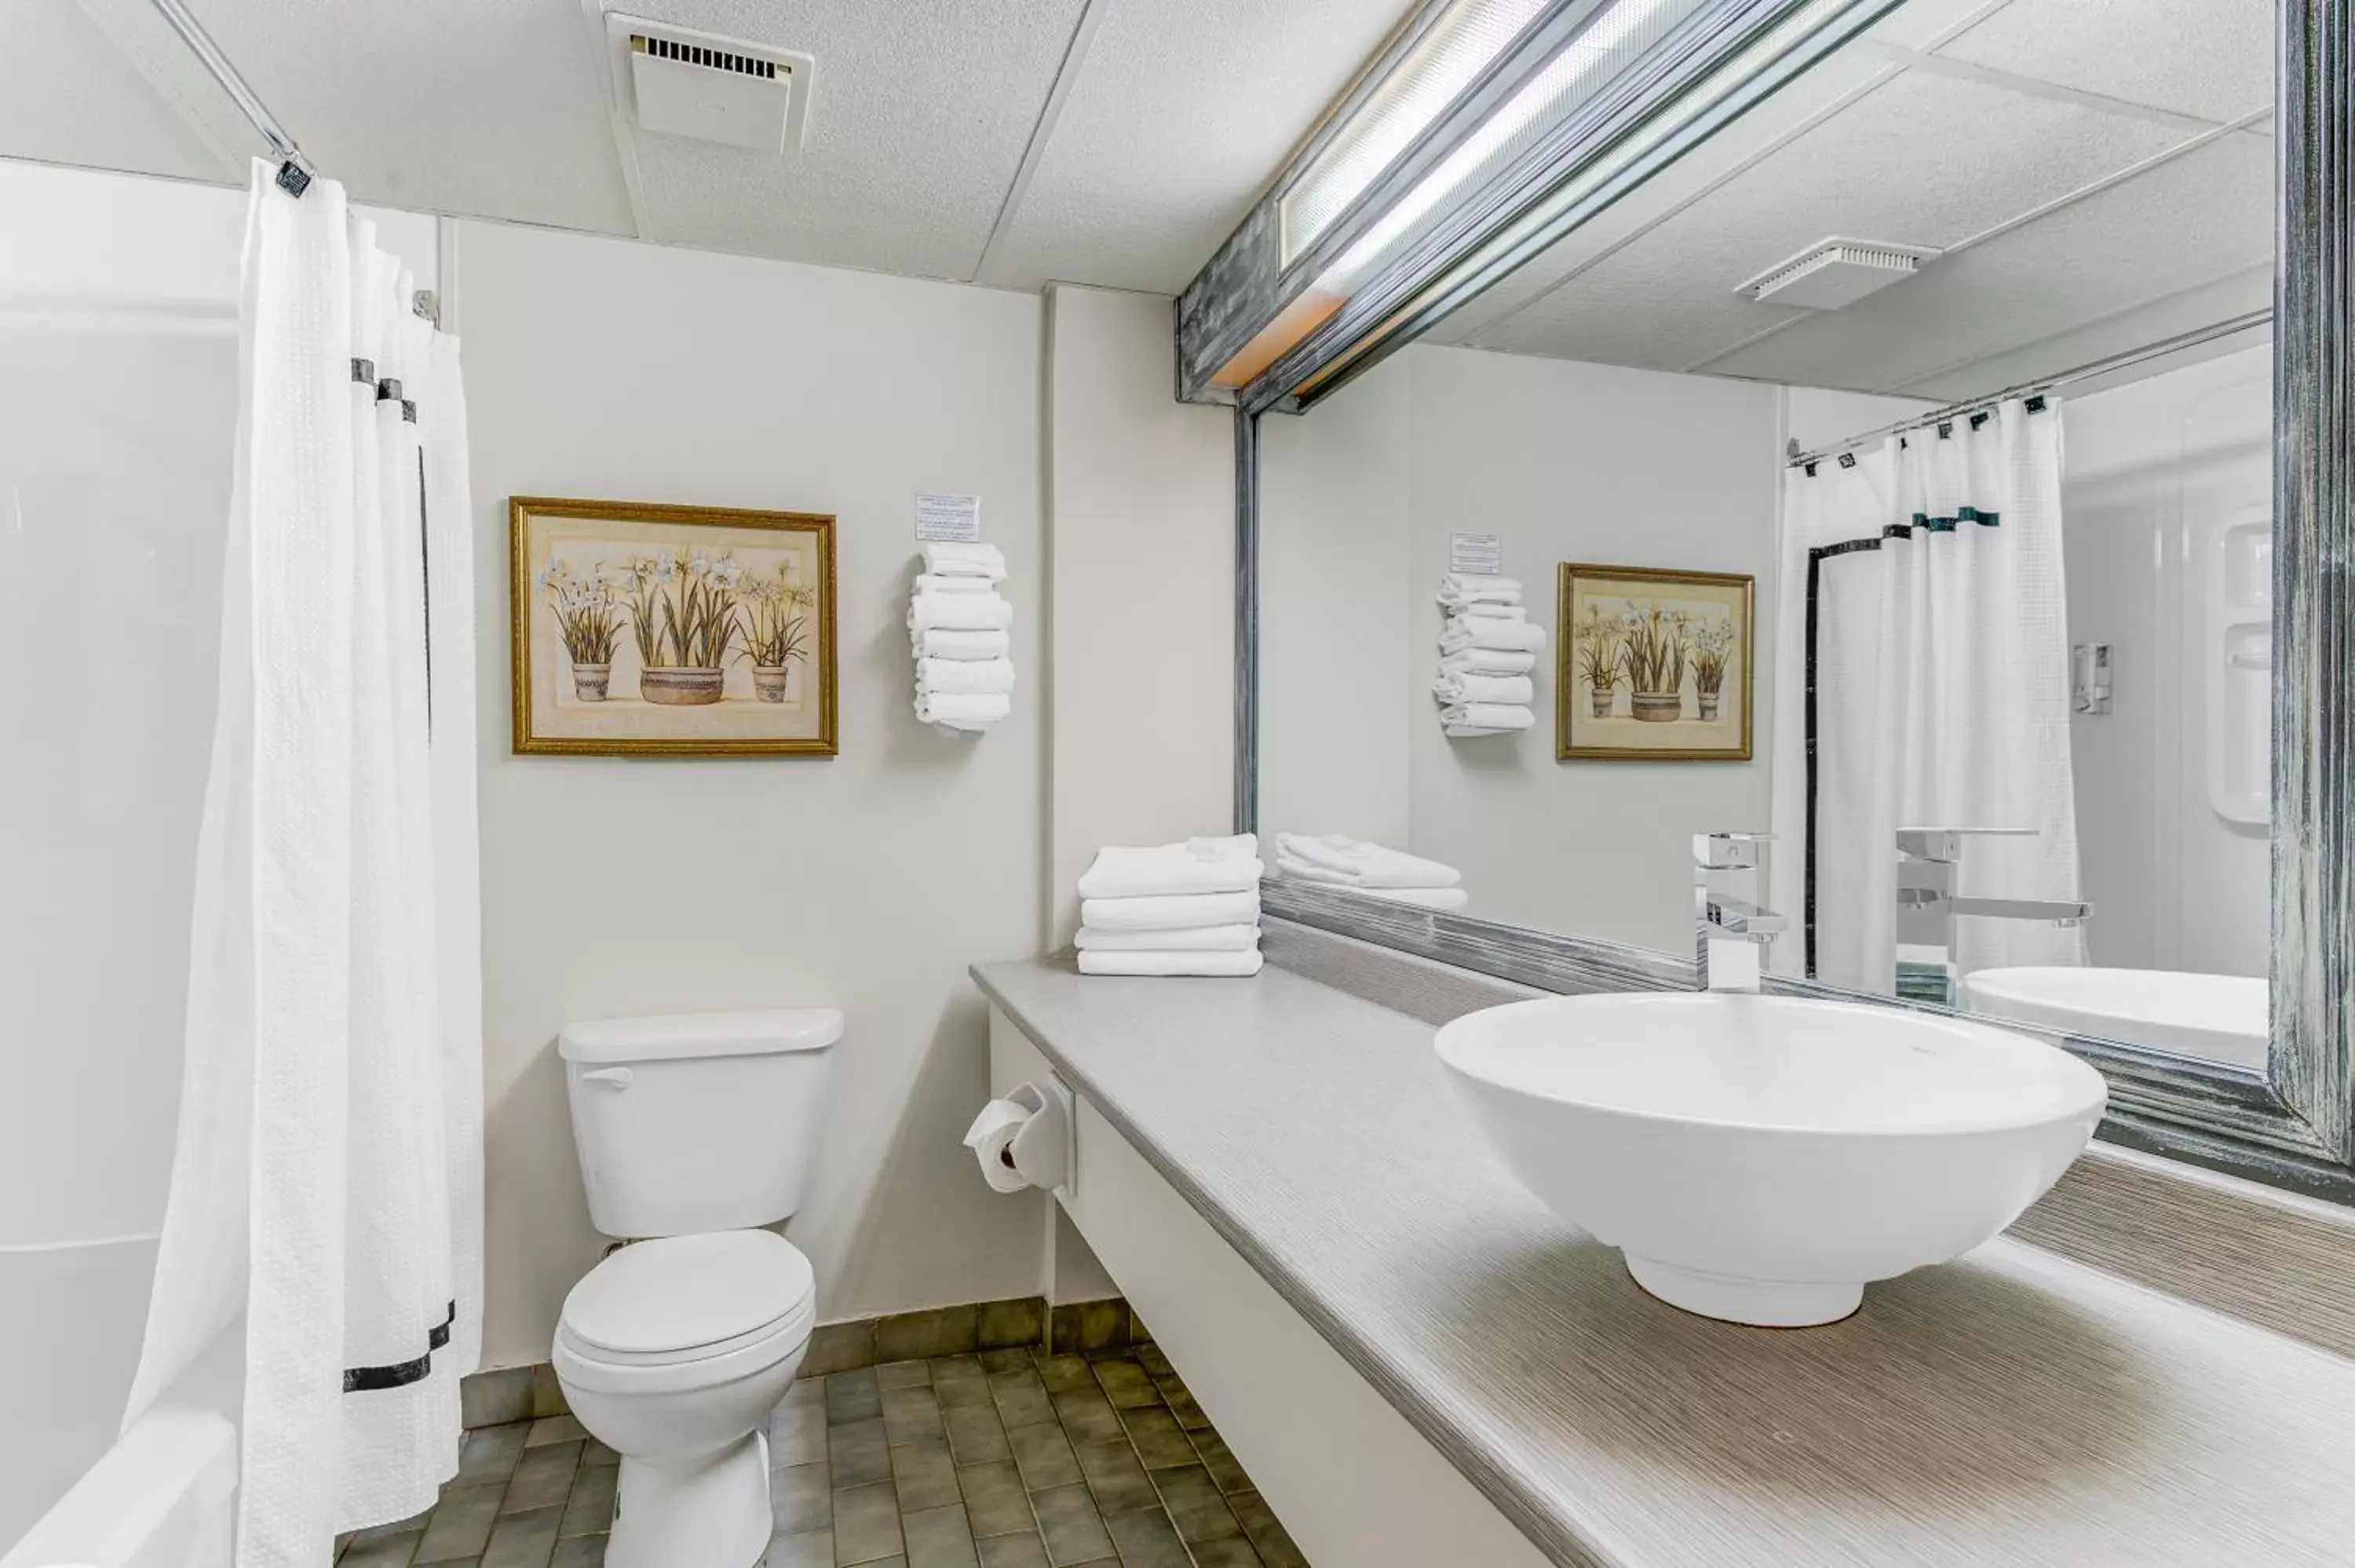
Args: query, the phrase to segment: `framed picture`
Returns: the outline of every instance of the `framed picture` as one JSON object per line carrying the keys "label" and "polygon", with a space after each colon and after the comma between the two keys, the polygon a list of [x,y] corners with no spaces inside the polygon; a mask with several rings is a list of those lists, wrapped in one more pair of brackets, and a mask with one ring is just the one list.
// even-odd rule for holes
{"label": "framed picture", "polygon": [[832,515],[519,496],[510,500],[514,748],[517,752],[647,756],[836,755],[837,748],[836,520]]}
{"label": "framed picture", "polygon": [[1742,575],[1564,563],[1560,567],[1557,703],[1557,758],[1619,760],[1749,760],[1753,747],[1753,578]]}

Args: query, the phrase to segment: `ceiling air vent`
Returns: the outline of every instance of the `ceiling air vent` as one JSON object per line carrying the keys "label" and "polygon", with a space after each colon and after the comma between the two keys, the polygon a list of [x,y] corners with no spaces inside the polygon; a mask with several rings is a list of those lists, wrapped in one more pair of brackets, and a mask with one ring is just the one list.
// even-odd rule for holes
{"label": "ceiling air vent", "polygon": [[1941,254],[1934,249],[1834,238],[1826,239],[1739,286],[1736,293],[1759,302],[1815,310],[1837,309],[1914,274],[1923,263]]}
{"label": "ceiling air vent", "polygon": [[[614,57],[616,101],[633,102],[637,125],[644,131],[716,143],[774,154],[801,144],[815,63],[812,56],[610,12],[603,16],[607,43]],[[620,98],[624,79],[629,88],[626,101]]]}

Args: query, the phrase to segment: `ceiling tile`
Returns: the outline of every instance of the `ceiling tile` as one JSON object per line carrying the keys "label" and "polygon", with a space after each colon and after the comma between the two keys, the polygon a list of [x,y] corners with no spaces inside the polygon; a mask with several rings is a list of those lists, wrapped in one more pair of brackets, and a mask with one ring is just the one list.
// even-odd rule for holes
{"label": "ceiling tile", "polygon": [[421,210],[485,216],[604,232],[629,232],[630,219],[598,77],[577,0],[191,0],[191,9],[323,173],[342,182],[356,199]]}
{"label": "ceiling tile", "polygon": [[1710,372],[1887,392],[1916,390],[1922,381],[1969,363],[2070,332],[2137,305],[2171,296],[2269,262],[2272,249],[2272,166],[2269,148],[2251,137],[2225,136],[2075,204],[1926,267],[1922,274],[1838,311],[1815,313],[1807,320],[1710,364]]}
{"label": "ceiling tile", "polygon": [[2222,122],[2264,108],[2273,101],[2275,6],[2270,0],[2016,0],[1938,50],[1944,56],[2090,92]]}
{"label": "ceiling tile", "polygon": [[984,281],[1029,288],[1055,279],[1174,293],[1190,281],[1246,213],[1280,165],[1411,7],[1406,0],[1201,0],[1183,5],[1095,0],[1107,9]]}
{"label": "ceiling tile", "polygon": [[0,5],[0,155],[213,182],[243,181],[244,165],[215,150],[123,53],[80,5],[67,0]]}
{"label": "ceiling tile", "polygon": [[647,9],[664,20],[814,54],[817,64],[804,148],[777,156],[652,134],[633,135],[651,234],[663,241],[907,274],[965,280],[973,275],[1082,12],[1082,0],[964,0],[954,5],[773,4],[767,0],[655,0]]}
{"label": "ceiling tile", "polygon": [[1947,34],[2000,8],[2007,0],[1910,0],[1867,29],[1867,37],[1881,42],[1915,49],[1927,48]]}

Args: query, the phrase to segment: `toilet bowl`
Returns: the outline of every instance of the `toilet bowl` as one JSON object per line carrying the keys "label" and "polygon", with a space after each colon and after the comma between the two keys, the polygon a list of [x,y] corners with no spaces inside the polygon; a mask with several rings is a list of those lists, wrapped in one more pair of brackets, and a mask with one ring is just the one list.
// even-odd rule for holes
{"label": "toilet bowl", "polygon": [[609,1568],[752,1568],[765,1553],[772,1529],[765,1426],[803,1362],[815,1317],[815,1287],[810,1263],[771,1226],[798,1211],[843,1016],[826,1008],[600,1021],[568,1025],[558,1038],[591,1220],[604,1235],[633,1239],[590,1269],[566,1298],[550,1357],[575,1418],[622,1457],[605,1563]]}
{"label": "toilet bowl", "polygon": [[806,1351],[815,1314],[814,1276],[803,1255],[772,1232],[747,1229],[637,1242],[613,1254],[577,1284],[565,1303],[552,1351],[553,1367],[573,1414],[586,1430],[622,1456],[606,1563],[610,1568],[745,1568],[760,1560],[772,1533],[765,1425],[790,1386]]}

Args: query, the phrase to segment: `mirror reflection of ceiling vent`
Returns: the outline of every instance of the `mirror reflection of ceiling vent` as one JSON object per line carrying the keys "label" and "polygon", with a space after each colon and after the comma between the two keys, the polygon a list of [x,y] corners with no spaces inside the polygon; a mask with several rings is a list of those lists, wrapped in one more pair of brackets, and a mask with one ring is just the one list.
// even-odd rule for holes
{"label": "mirror reflection of ceiling vent", "polygon": [[711,142],[773,154],[801,146],[815,62],[810,55],[610,12],[602,20],[613,70],[616,105],[634,106],[636,123],[643,131]]}
{"label": "mirror reflection of ceiling vent", "polygon": [[1757,302],[1817,310],[1838,309],[1914,274],[1922,264],[1942,254],[1938,249],[1832,237],[1782,262],[1738,287],[1736,293]]}

